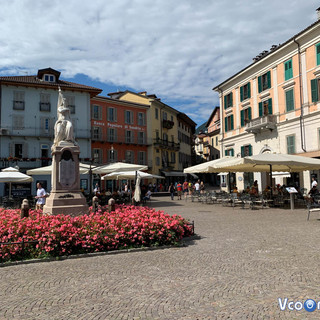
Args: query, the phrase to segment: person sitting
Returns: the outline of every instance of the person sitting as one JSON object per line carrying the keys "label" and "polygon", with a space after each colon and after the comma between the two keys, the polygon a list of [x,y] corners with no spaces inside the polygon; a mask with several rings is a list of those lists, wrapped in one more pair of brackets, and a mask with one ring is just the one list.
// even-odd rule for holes
{"label": "person sitting", "polygon": [[146,193],[142,200],[143,200],[143,203],[147,203],[145,202],[151,199],[151,195],[152,195],[150,188]]}
{"label": "person sitting", "polygon": [[308,194],[308,195],[310,198],[311,202],[313,202],[314,204],[315,200],[315,196],[319,194],[319,192],[316,185],[314,185],[310,190]]}

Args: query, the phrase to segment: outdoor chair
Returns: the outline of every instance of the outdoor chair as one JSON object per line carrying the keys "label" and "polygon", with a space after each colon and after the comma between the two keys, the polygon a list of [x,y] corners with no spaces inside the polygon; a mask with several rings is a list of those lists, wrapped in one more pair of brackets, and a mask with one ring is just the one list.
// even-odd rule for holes
{"label": "outdoor chair", "polygon": [[312,201],[309,201],[307,205],[308,213],[307,220],[309,220],[310,216],[311,213],[316,212],[320,212],[320,195],[315,195],[314,197],[310,199]]}

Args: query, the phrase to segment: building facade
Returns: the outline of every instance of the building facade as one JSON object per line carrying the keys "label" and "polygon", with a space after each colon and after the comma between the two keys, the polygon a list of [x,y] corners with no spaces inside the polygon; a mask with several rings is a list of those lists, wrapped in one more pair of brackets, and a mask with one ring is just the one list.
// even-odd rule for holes
{"label": "building facade", "polygon": [[[10,166],[18,166],[21,172],[26,172],[26,170],[51,164],[51,147],[54,136],[54,126],[57,116],[58,87],[60,87],[71,111],[75,139],[80,147],[80,158],[91,158],[90,98],[100,93],[100,89],[79,84],[68,82],[60,79],[60,72],[49,68],[39,70],[36,76],[16,76],[0,77],[1,94],[0,115],[0,146],[1,154],[0,169]],[[13,185],[13,195],[25,195],[36,190],[35,185],[38,179],[43,181],[45,187],[50,191],[51,187],[51,176],[36,177],[33,185],[26,185],[18,190],[18,186]],[[0,195],[8,194],[3,184],[0,185]]]}
{"label": "building facade", "polygon": [[[270,51],[264,51],[253,59],[253,63],[214,88],[219,94],[220,99],[221,131],[221,148],[222,156],[230,155],[240,157],[267,152],[294,154],[312,157],[320,157],[320,127],[319,123],[320,111],[320,84],[320,20],[314,23],[281,45],[271,47]],[[233,178],[240,190],[252,184],[253,180],[258,180],[260,191],[267,185],[271,185],[268,175],[259,173],[251,174],[237,173]],[[287,184],[296,185],[310,189],[310,171],[298,174],[291,174],[291,178],[283,181]],[[316,171],[311,174],[318,175]]]}

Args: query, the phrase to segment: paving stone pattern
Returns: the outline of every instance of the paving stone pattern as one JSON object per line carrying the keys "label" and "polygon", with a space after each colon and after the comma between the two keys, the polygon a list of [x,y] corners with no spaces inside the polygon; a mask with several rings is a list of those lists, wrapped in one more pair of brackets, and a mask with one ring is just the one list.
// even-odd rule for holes
{"label": "paving stone pattern", "polygon": [[0,268],[0,319],[48,319],[52,320],[73,319],[111,319],[141,319],[146,320],[169,319],[320,319],[320,309],[308,314],[305,310],[297,311],[280,311],[278,298],[287,298],[293,301],[303,301],[309,298],[320,301],[319,278],[320,215],[314,214],[308,222],[306,209],[291,210],[273,209],[247,210],[183,201],[172,201],[167,197],[153,199],[149,205],[172,214],[178,214],[195,221],[196,233],[202,238],[188,242],[186,247],[85,257],[74,259],[8,266]]}

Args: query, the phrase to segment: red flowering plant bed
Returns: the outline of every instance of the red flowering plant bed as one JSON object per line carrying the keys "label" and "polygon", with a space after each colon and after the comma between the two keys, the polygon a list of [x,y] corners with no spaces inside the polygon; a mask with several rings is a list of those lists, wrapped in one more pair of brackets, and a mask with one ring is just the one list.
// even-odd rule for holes
{"label": "red flowering plant bed", "polygon": [[[0,262],[28,259],[96,252],[108,251],[126,248],[146,247],[177,244],[184,237],[192,235],[193,230],[188,221],[177,215],[170,216],[162,211],[157,211],[151,208],[119,205],[114,212],[109,213],[103,208],[96,213],[75,217],[65,215],[47,216],[38,211],[31,211],[28,218],[20,219],[20,210],[10,210],[0,209]],[[24,241],[23,245],[16,243]],[[27,243],[33,240],[37,243]]]}

